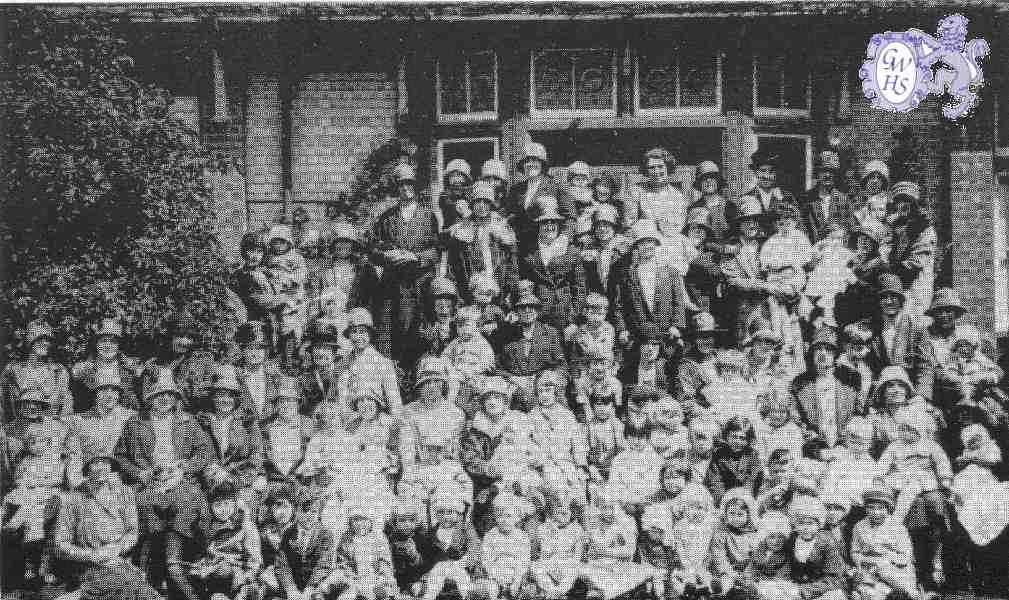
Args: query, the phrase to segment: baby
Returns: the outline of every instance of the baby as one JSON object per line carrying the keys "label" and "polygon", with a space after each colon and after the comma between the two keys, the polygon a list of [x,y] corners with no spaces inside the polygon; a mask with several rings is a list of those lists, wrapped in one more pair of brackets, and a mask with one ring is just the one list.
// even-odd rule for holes
{"label": "baby", "polygon": [[980,333],[974,326],[967,324],[957,325],[955,335],[948,361],[945,366],[945,375],[951,382],[959,386],[963,401],[973,399],[977,387],[982,384],[995,384],[1002,378],[1002,371],[993,361],[984,354],[978,351],[981,341]]}
{"label": "baby", "polygon": [[304,329],[306,313],[305,292],[308,276],[308,270],[304,257],[295,249],[290,228],[286,225],[276,225],[271,228],[269,235],[269,250],[263,264],[264,271],[274,290],[283,300],[276,309],[280,335],[287,339],[281,343],[285,345],[283,352],[285,360],[289,360],[297,344],[301,339]]}
{"label": "baby", "polygon": [[608,351],[612,353],[615,341],[615,329],[606,319],[609,303],[606,297],[597,293],[588,293],[582,315],[584,322],[579,325],[571,324],[564,330],[565,340],[569,347],[569,359],[572,379],[577,379],[585,370],[589,355]]}
{"label": "baby", "polygon": [[851,266],[856,254],[846,246],[847,231],[841,223],[831,222],[826,228],[826,237],[813,247],[811,264],[815,265],[809,276],[804,293],[805,302],[799,313],[805,315],[810,313],[814,305],[824,308],[824,325],[837,326],[834,314],[835,296],[847,290],[848,280],[852,275]]}
{"label": "baby", "polygon": [[338,595],[338,600],[373,600],[392,597],[399,591],[394,577],[392,555],[388,541],[381,530],[376,530],[372,508],[354,502],[347,510],[346,514],[349,520],[349,527],[337,549],[338,559],[346,577],[347,587]]}

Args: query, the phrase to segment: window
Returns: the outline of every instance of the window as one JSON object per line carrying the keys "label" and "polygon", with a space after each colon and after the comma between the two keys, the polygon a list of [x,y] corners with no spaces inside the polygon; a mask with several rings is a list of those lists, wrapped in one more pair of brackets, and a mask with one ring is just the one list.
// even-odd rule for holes
{"label": "window", "polygon": [[436,71],[436,98],[439,121],[486,120],[498,119],[498,109],[497,87],[498,79],[496,54],[492,51],[478,51],[480,52],[460,53],[438,59]]}
{"label": "window", "polygon": [[775,54],[758,54],[753,59],[753,103],[755,115],[808,116],[811,106],[811,76],[808,68],[803,62],[802,53],[794,51],[785,51]]}
{"label": "window", "polygon": [[611,116],[616,114],[616,52],[611,49],[551,49],[531,53],[531,115],[562,115],[566,114]]}
{"label": "window", "polygon": [[721,112],[721,52],[697,48],[680,48],[675,53],[661,52],[647,52],[639,56],[635,76],[635,94],[638,112],[645,114],[654,113],[682,113],[717,114]]}
{"label": "window", "polygon": [[444,176],[444,168],[450,160],[460,158],[466,160],[470,165],[473,177],[476,178],[480,176],[480,169],[484,161],[494,158],[500,158],[500,143],[498,137],[475,137],[469,138],[439,139],[437,143],[436,170],[435,177],[432,182],[432,186],[440,194]]}

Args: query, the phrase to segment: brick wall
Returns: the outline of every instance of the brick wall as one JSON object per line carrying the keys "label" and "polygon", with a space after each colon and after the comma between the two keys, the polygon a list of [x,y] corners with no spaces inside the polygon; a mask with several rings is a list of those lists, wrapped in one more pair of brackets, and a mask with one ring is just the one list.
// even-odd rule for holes
{"label": "brick wall", "polygon": [[960,292],[963,303],[968,309],[968,317],[986,332],[993,332],[996,289],[994,246],[995,218],[1003,218],[1000,206],[996,206],[993,187],[993,171],[992,154],[988,152],[959,151],[951,153],[951,221],[953,237],[955,242],[953,257],[953,285]]}
{"label": "brick wall", "polygon": [[292,199],[295,204],[302,202],[314,220],[324,216],[324,202],[335,199],[341,192],[349,191],[357,171],[371,152],[396,135],[397,98],[395,84],[385,73],[318,73],[307,76],[298,84],[291,108],[292,131],[291,145]]}
{"label": "brick wall", "polygon": [[282,138],[282,120],[279,78],[275,75],[255,73],[250,75],[246,95],[246,109],[245,146],[247,186],[247,199],[251,204],[249,209],[250,227],[257,227],[280,218],[283,195]]}

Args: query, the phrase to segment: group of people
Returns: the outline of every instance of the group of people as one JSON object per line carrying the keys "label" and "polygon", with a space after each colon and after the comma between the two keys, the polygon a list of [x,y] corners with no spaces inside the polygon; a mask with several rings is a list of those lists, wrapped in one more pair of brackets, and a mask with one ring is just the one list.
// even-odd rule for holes
{"label": "group of people", "polygon": [[1009,434],[1001,372],[954,290],[934,285],[935,235],[916,182],[891,182],[884,161],[866,163],[860,192],[845,195],[835,185],[840,160],[831,150],[818,155],[815,187],[796,196],[776,185],[777,157],[759,150],[751,157],[756,186],[738,199],[724,196],[725,181],[713,161],[699,164],[692,190],[670,182],[676,159],[665,148],[650,149],[641,160],[642,182],[626,189],[581,161],[568,166],[564,183],[550,177],[545,147],[530,142],[517,165],[524,179],[509,189],[506,165],[489,159],[476,179],[465,160],[449,161],[438,199],[420,193],[412,165],[395,165],[396,201],[365,232],[343,221],[330,231],[325,264],[309,264],[284,224],[246,235],[231,286],[247,313],[228,352],[202,346],[203,333],[183,311],[169,324],[162,354],[137,360],[122,352],[123,322],[111,317],[94,324],[90,356],[71,366],[55,362],[53,326],[37,320],[24,327],[23,356],[11,358],[2,374],[4,550],[25,585],[65,583],[71,598],[343,600],[650,597],[767,600],[913,600],[943,589],[951,565],[972,569],[975,583],[998,580],[998,560],[985,552],[1009,522],[1001,452]]}

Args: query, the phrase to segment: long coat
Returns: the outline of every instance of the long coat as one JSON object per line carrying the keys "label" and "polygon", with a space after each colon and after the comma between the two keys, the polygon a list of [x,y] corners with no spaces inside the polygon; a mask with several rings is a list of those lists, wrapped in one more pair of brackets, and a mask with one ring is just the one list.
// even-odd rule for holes
{"label": "long coat", "polygon": [[223,449],[214,435],[213,424],[214,416],[210,413],[200,413],[195,418],[208,437],[213,451],[210,462],[215,463],[231,474],[235,479],[237,486],[249,488],[258,476],[264,475],[263,436],[254,414],[248,411],[236,410],[228,431],[228,447]]}
{"label": "long coat", "polygon": [[572,322],[574,316],[580,314],[587,294],[585,270],[582,263],[580,251],[570,244],[565,253],[556,257],[547,265],[543,264],[542,256],[538,247],[531,253],[526,255],[520,263],[520,276],[534,283],[534,292],[543,303],[542,316],[543,321],[563,331],[566,326]]}
{"label": "long coat", "polygon": [[682,275],[673,268],[657,264],[656,271],[655,293],[651,310],[648,306],[636,267],[629,259],[622,262],[622,271],[616,287],[616,293],[611,309],[614,326],[618,333],[629,330],[632,339],[636,339],[646,323],[652,323],[662,332],[668,331],[670,327],[684,328],[686,323],[685,300],[683,293]]}
{"label": "long coat", "polygon": [[[471,277],[479,272],[490,271],[493,275],[503,298],[509,297],[517,282],[517,261],[518,251],[516,235],[505,221],[503,217],[496,213],[491,213],[489,223],[478,223],[472,218],[461,219],[442,233],[442,242],[448,254],[448,263],[451,274],[458,283],[459,291],[466,300],[473,298],[468,288]],[[483,256],[477,233],[485,228],[495,228],[497,233],[488,233],[488,256]]]}
{"label": "long coat", "polygon": [[845,194],[835,188],[831,192],[830,210],[829,214],[824,214],[822,203],[820,199],[818,189],[814,187],[799,196],[799,209],[802,227],[808,236],[811,243],[816,243],[825,237],[827,224],[837,222],[849,229],[855,224],[854,209],[850,200]]}
{"label": "long coat", "polygon": [[308,586],[317,587],[330,575],[337,571],[336,545],[331,532],[320,525],[307,531],[307,543],[301,544],[298,539],[299,527],[295,525],[287,529],[283,534],[275,562],[276,576],[282,590],[295,587],[300,590]]}
{"label": "long coat", "polygon": [[528,354],[526,353],[525,344],[521,328],[516,326],[503,332],[503,351],[498,355],[499,367],[511,375],[524,376],[531,376],[547,368],[560,368],[566,366],[566,360],[559,331],[555,328],[541,322],[535,322],[533,327]]}
{"label": "long coat", "polygon": [[892,351],[887,351],[882,334],[882,322],[877,318],[868,319],[861,321],[874,333],[869,343],[870,351],[866,359],[877,377],[885,366],[900,366],[911,372],[917,367],[915,353],[915,349],[927,333],[927,322],[903,312],[897,318],[895,325],[895,332]]}
{"label": "long coat", "polygon": [[270,417],[274,410],[274,401],[280,378],[285,376],[279,365],[274,360],[267,360],[262,367],[265,377],[264,396],[261,410],[256,410],[256,405],[249,387],[249,379],[252,374],[243,368],[237,369],[237,377],[242,390],[240,395],[239,406],[247,410],[255,412],[257,420],[261,421]]}
{"label": "long coat", "polygon": [[[122,435],[117,445],[115,455],[121,466],[125,482],[129,484],[145,483],[140,480],[140,472],[154,468],[153,457],[156,441],[154,430],[147,415],[142,418],[136,415],[126,422]],[[214,452],[211,441],[192,415],[177,410],[173,418],[172,439],[176,459],[182,461],[182,469],[186,476],[195,478],[200,475],[209,463]]]}
{"label": "long coat", "polygon": [[557,208],[559,213],[566,218],[565,225],[561,232],[568,233],[573,232],[577,212],[570,200],[570,196],[559,194],[560,189],[555,179],[548,175],[544,175],[534,193],[528,211],[525,202],[529,184],[528,180],[520,182],[511,188],[501,207],[501,214],[508,220],[518,239],[519,254],[524,255],[531,251],[537,244],[538,227],[534,219],[540,215],[537,205],[538,199],[547,196],[552,196],[558,200]]}
{"label": "long coat", "polygon": [[759,258],[760,245],[755,248],[741,246],[738,253],[720,264],[729,289],[726,296],[731,299],[729,313],[735,315],[734,331],[736,343],[740,342],[748,335],[747,327],[752,316],[766,312],[767,293],[759,288],[762,278]]}
{"label": "long coat", "polygon": [[[794,379],[790,388],[798,418],[798,424],[805,430],[821,437],[827,434],[824,430],[825,422],[821,411],[816,389],[816,375],[807,371]],[[849,377],[843,377],[841,369],[835,369],[835,409],[833,438],[839,441],[843,439],[844,428],[853,415],[861,413],[863,407],[859,406],[858,388],[853,385]]]}
{"label": "long coat", "polygon": [[390,207],[378,220],[373,229],[373,240],[380,250],[393,248],[414,253],[418,259],[415,265],[397,266],[389,264],[381,251],[372,252],[372,261],[384,268],[378,294],[374,318],[377,328],[374,344],[385,355],[398,359],[398,342],[410,329],[416,319],[420,318],[428,284],[433,277],[440,258],[439,222],[431,208],[418,201],[416,209],[409,222],[403,220],[399,206]]}

